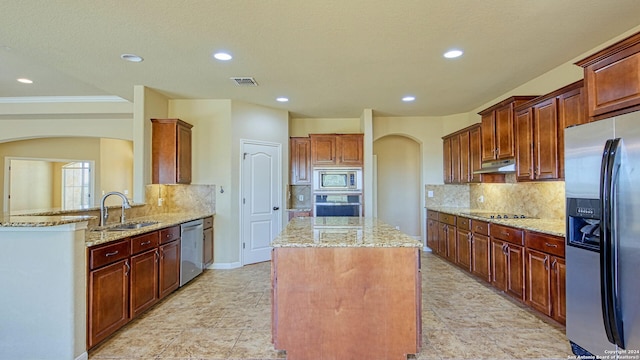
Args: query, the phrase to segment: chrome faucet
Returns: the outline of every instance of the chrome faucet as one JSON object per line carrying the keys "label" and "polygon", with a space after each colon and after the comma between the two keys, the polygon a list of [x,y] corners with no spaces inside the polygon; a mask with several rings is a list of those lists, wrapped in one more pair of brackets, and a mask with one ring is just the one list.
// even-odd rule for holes
{"label": "chrome faucet", "polygon": [[103,195],[100,204],[100,227],[104,226],[108,218],[108,210],[105,205],[105,201],[108,196],[113,195],[119,195],[122,199],[121,223],[125,223],[125,209],[130,209],[131,207],[128,200],[125,195],[119,192],[113,192],[109,192]]}

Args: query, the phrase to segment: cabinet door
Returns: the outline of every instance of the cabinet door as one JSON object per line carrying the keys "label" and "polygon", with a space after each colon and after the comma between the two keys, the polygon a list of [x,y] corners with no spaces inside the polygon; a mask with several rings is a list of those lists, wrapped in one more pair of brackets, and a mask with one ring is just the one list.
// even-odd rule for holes
{"label": "cabinet door", "polygon": [[129,273],[130,269],[129,260],[125,259],[93,271],[89,271],[88,298],[88,326],[87,347],[91,348],[107,337],[128,322],[129,318],[128,306],[129,302]]}
{"label": "cabinet door", "polygon": [[459,135],[459,155],[460,161],[459,165],[460,171],[460,183],[466,183],[470,182],[472,177],[471,172],[471,165],[470,142],[470,131],[465,131]]}
{"label": "cabinet door", "polygon": [[527,250],[527,294],[526,301],[528,305],[548,316],[552,315],[551,300],[551,276],[549,268],[549,255],[533,250]]}
{"label": "cabinet door", "polygon": [[563,324],[566,324],[566,264],[564,259],[556,257],[552,257],[552,294],[553,314],[553,318],[557,321]]}
{"label": "cabinet door", "polygon": [[448,236],[447,235],[448,228],[447,224],[441,223],[439,223],[438,242],[437,250],[437,254],[442,255],[440,256],[446,257],[447,251]]}
{"label": "cabinet door", "polygon": [[311,141],[311,146],[312,166],[331,166],[337,164],[336,151],[336,135],[310,135]]}
{"label": "cabinet door", "polygon": [[180,240],[176,240],[160,246],[159,249],[159,298],[161,299],[179,287],[180,275]]}
{"label": "cabinet door", "polygon": [[508,255],[508,243],[491,238],[491,282],[493,286],[500,290],[505,291],[507,290],[507,271],[508,261],[507,259]]}
{"label": "cabinet door", "polygon": [[564,178],[564,129],[570,126],[583,124],[589,121],[585,111],[583,87],[566,92],[558,97],[558,140],[559,160],[559,171],[558,175],[560,178]]}
{"label": "cabinet door", "polygon": [[456,263],[466,270],[471,272],[471,260],[472,256],[471,243],[471,232],[468,230],[457,229],[456,242],[457,255],[456,259]]}
{"label": "cabinet door", "polygon": [[496,159],[500,159],[514,157],[514,135],[513,112],[513,105],[509,104],[495,110],[495,132],[496,154]]}
{"label": "cabinet door", "polygon": [[457,235],[456,228],[450,225],[446,225],[446,237],[447,235],[446,242],[447,242],[446,247],[446,258],[452,263],[456,263],[457,259]]}
{"label": "cabinet door", "polygon": [[130,309],[131,319],[142,313],[153,305],[158,301],[158,249],[153,249],[148,251],[131,257],[130,294]]}
{"label": "cabinet door", "polygon": [[481,170],[482,156],[482,134],[480,125],[469,130],[469,157],[470,175],[469,182],[474,183],[478,183],[482,181],[482,174],[474,174],[474,171]]}
{"label": "cabinet door", "polygon": [[535,166],[534,173],[535,179],[541,180],[544,179],[558,179],[558,143],[557,100],[553,98],[533,106],[534,118],[534,127],[535,133],[534,138],[535,142],[534,151]]}
{"label": "cabinet door", "polygon": [[307,137],[302,138],[290,138],[290,165],[291,169],[290,174],[290,181],[292,185],[311,185],[311,139]]}
{"label": "cabinet door", "polygon": [[338,156],[338,164],[345,166],[362,166],[364,161],[363,156],[363,135],[359,134],[345,134],[341,135],[337,135],[337,139],[336,143]]}
{"label": "cabinet door", "polygon": [[531,109],[527,109],[519,112],[516,115],[515,121],[516,135],[516,177],[518,181],[534,180],[533,166],[534,162],[533,156],[534,154],[533,123],[533,115]]}
{"label": "cabinet door", "polygon": [[437,253],[438,245],[439,222],[436,221],[432,219],[428,219],[427,222],[427,246],[433,251],[431,252]]}
{"label": "cabinet door", "polygon": [[453,179],[453,170],[451,158],[451,137],[443,138],[443,180],[445,184],[452,183]]}
{"label": "cabinet door", "polygon": [[488,236],[475,233],[472,234],[472,273],[478,276],[487,282],[491,282],[490,274],[491,276],[490,267],[490,241]]}
{"label": "cabinet door", "polygon": [[521,301],[524,301],[525,295],[525,262],[524,247],[512,244],[508,244],[507,247],[507,293]]}
{"label": "cabinet door", "polygon": [[495,136],[496,132],[495,123],[495,110],[487,114],[481,116],[481,129],[482,143],[481,141],[482,152],[481,161],[487,161],[494,160],[496,156],[496,146]]}
{"label": "cabinet door", "polygon": [[451,160],[451,182],[456,184],[461,182],[460,156],[460,139],[458,135],[451,137],[451,152],[450,156]]}
{"label": "cabinet door", "polygon": [[177,167],[176,182],[180,184],[190,184],[192,179],[191,177],[192,169],[192,147],[191,128],[178,124],[177,131]]}
{"label": "cabinet door", "polygon": [[203,230],[203,263],[204,267],[211,265],[214,261],[214,232],[212,227]]}

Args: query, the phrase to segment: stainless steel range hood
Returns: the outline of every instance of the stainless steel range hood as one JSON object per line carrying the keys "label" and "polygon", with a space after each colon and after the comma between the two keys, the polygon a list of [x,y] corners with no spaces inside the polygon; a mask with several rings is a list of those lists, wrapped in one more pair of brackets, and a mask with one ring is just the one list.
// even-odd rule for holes
{"label": "stainless steel range hood", "polygon": [[516,171],[515,166],[515,161],[514,157],[509,159],[505,159],[493,161],[483,162],[480,170],[474,171],[474,174],[493,173],[513,173]]}

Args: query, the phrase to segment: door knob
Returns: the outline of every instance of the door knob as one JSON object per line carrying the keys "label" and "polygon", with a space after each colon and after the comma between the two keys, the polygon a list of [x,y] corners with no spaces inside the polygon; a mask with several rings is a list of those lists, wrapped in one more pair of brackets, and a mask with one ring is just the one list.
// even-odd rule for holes
{"label": "door knob", "polygon": [[279,207],[275,206],[273,208],[274,212],[275,211],[279,210]]}

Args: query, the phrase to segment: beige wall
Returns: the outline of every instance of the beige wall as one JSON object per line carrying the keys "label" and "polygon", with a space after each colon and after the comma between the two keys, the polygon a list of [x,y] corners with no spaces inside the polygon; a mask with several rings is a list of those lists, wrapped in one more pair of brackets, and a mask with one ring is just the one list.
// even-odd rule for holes
{"label": "beige wall", "polygon": [[305,137],[311,134],[334,133],[361,133],[361,118],[333,118],[329,119],[325,118],[292,118],[289,122],[289,136],[294,137]]}
{"label": "beige wall", "polygon": [[33,209],[45,209],[53,207],[53,163],[42,161],[20,160],[15,160],[11,162],[12,169],[10,178],[11,190],[10,211],[17,211]]}
{"label": "beige wall", "polygon": [[[132,199],[135,194],[133,186],[133,142],[115,139],[100,139],[100,162],[99,173],[99,179],[96,179],[96,196],[94,200],[100,198],[102,194],[112,191],[118,191],[126,194],[128,198]],[[120,199],[108,198],[107,205],[120,204]]]}
{"label": "beige wall", "polygon": [[378,218],[391,225],[399,227],[401,231],[413,236],[421,237],[421,197],[416,195],[421,193],[421,148],[419,142],[404,136],[390,135],[377,139],[373,145],[373,152],[377,159],[377,210]]}

